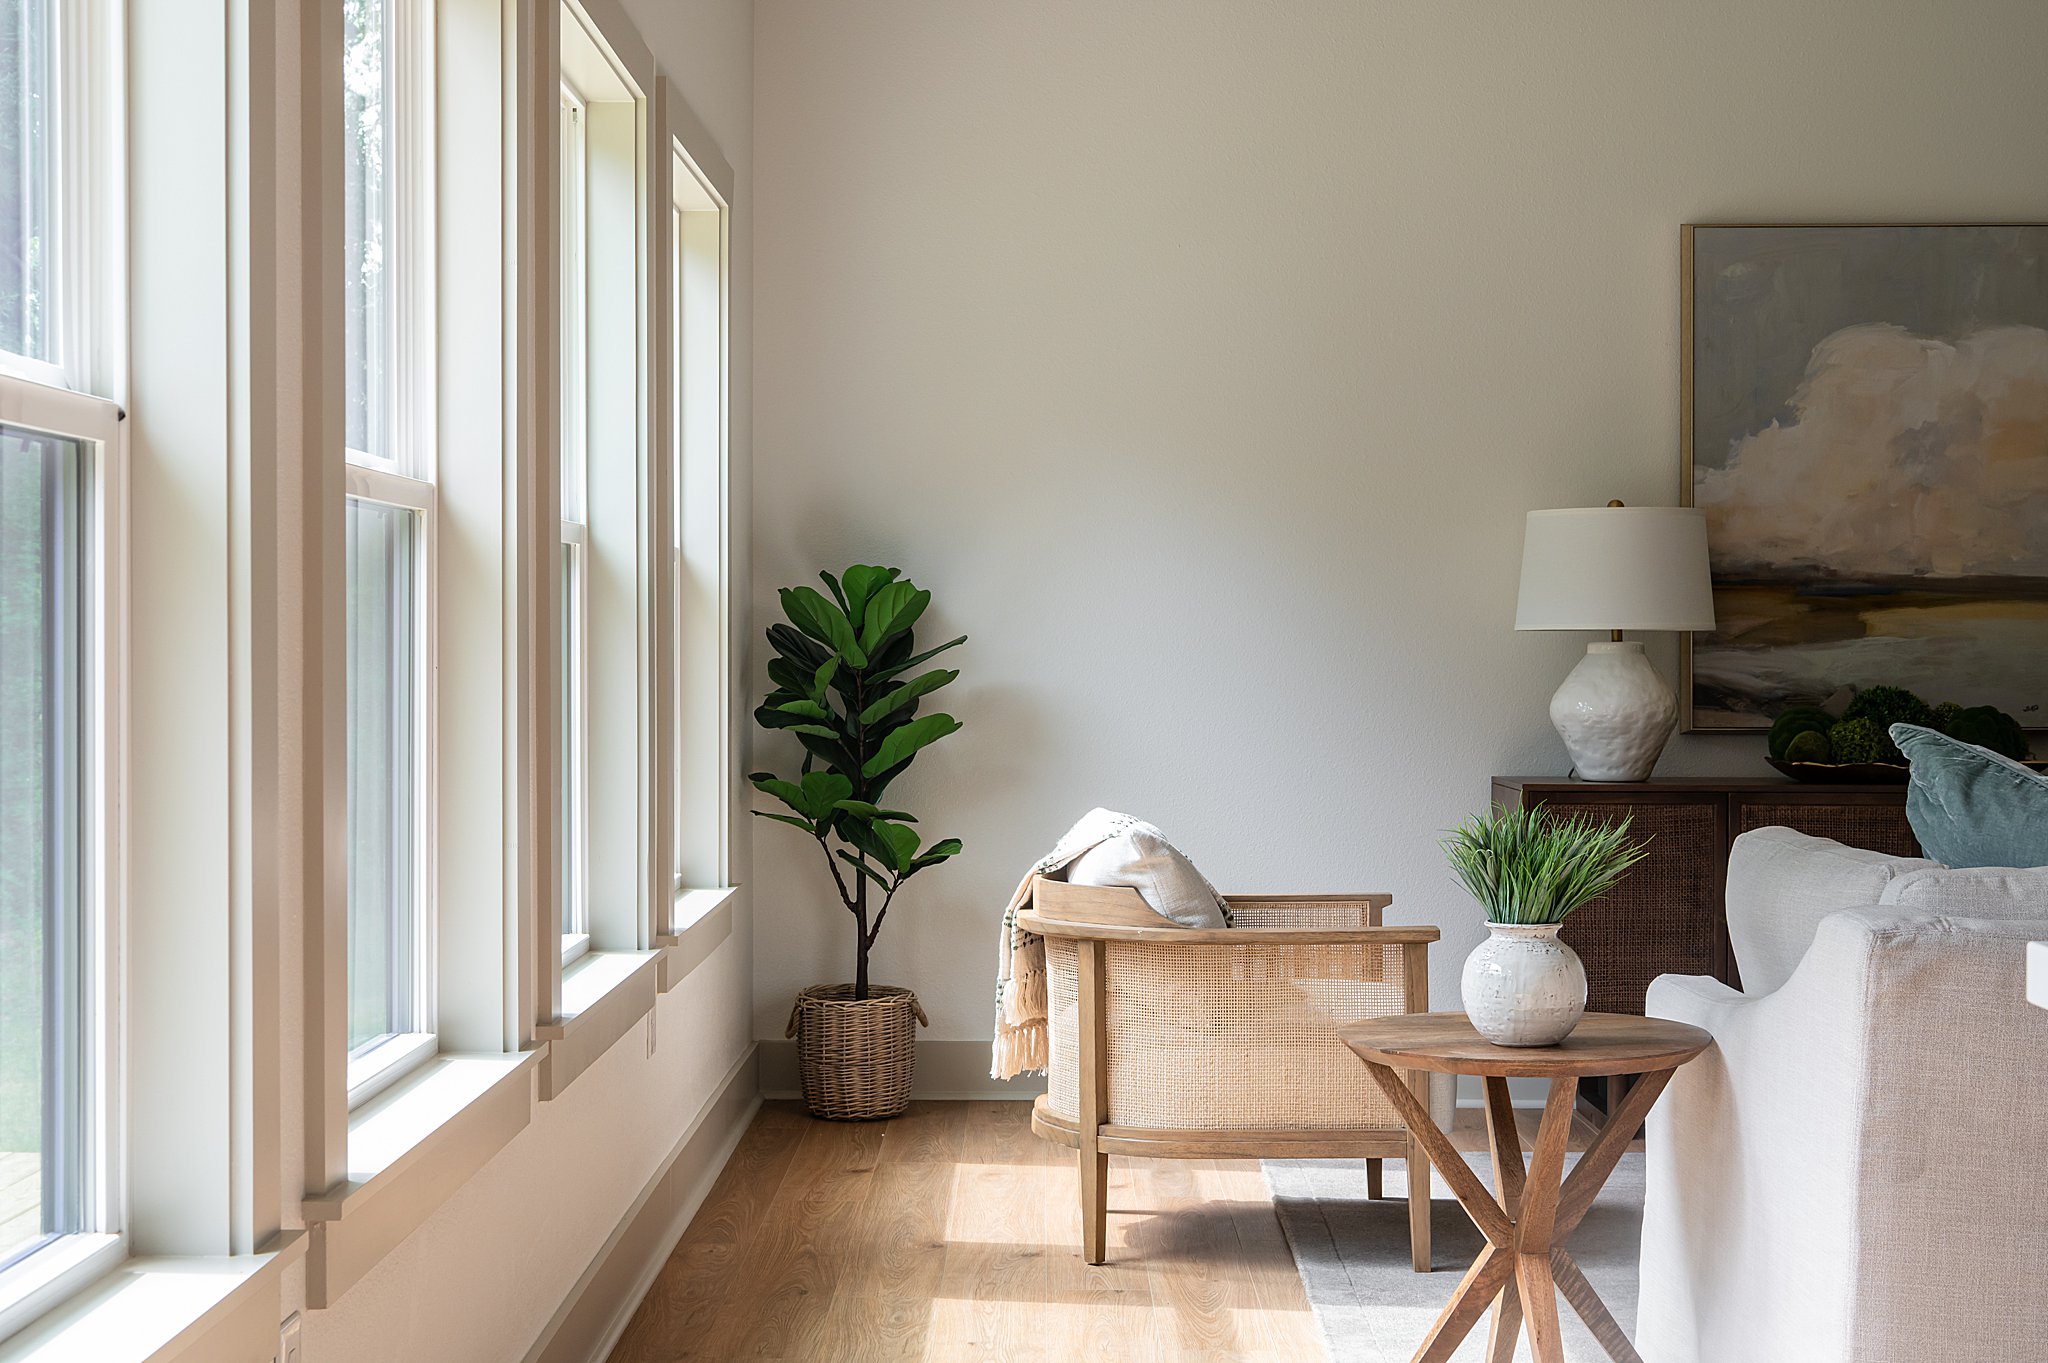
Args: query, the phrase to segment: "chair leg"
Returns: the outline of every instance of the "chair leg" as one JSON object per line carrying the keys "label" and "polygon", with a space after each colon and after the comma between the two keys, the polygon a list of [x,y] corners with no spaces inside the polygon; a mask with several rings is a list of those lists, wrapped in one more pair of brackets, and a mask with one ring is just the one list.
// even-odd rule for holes
{"label": "chair leg", "polygon": [[1408,1207],[1412,1265],[1415,1272],[1428,1274],[1432,1269],[1431,1222],[1431,1196],[1433,1180],[1430,1162],[1420,1142],[1410,1136],[1406,1161]]}
{"label": "chair leg", "polygon": [[1106,1227],[1108,1155],[1084,1148],[1079,1155],[1079,1164],[1084,1245],[1084,1261],[1092,1266],[1106,1262]]}
{"label": "chair leg", "polygon": [[1369,1158],[1365,1160],[1368,1199],[1379,1200],[1383,1198],[1382,1160],[1378,1158]]}

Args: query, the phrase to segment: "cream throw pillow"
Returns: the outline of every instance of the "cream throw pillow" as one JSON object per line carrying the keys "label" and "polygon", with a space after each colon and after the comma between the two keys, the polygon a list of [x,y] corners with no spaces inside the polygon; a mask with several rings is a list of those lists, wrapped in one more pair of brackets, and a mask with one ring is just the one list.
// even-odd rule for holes
{"label": "cream throw pillow", "polygon": [[1136,889],[1149,906],[1164,917],[1185,927],[1218,928],[1229,926],[1229,912],[1224,900],[1188,859],[1167,840],[1159,828],[1127,815],[1097,808],[1081,820],[1062,842],[1093,839],[1093,844],[1067,864],[1065,878],[1069,883]]}

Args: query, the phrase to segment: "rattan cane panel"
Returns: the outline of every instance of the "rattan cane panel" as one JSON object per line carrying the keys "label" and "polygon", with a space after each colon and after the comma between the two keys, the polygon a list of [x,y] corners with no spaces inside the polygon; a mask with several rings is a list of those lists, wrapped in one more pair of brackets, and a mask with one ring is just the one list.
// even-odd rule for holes
{"label": "rattan cane panel", "polygon": [[1588,1009],[1642,1015],[1648,983],[1661,974],[1715,975],[1719,915],[1718,875],[1722,854],[1718,806],[1705,803],[1612,804],[1574,801],[1558,811],[1613,823],[1633,815],[1632,834],[1649,838],[1646,858],[1608,894],[1579,908],[1569,916],[1560,935],[1582,958],[1588,979]]}
{"label": "rattan cane panel", "polygon": [[1855,847],[1894,856],[1919,857],[1922,850],[1909,823],[1903,803],[1896,805],[1849,804],[1824,804],[1801,801],[1763,803],[1741,800],[1736,808],[1737,833],[1778,825]]}
{"label": "rattan cane panel", "polygon": [[1335,1038],[1336,1029],[1350,1022],[1404,1011],[1400,948],[1314,945],[1191,947],[1114,943],[1107,948],[1106,981],[1110,1122],[1129,1126],[1188,1130],[1374,1128],[1399,1129],[1399,1120],[1352,1053]]}
{"label": "rattan cane panel", "polygon": [[1049,1106],[1058,1115],[1078,1122],[1078,1039],[1079,1017],[1078,990],[1078,945],[1072,938],[1045,938],[1048,974],[1048,1084]]}
{"label": "rattan cane panel", "polygon": [[1370,906],[1363,902],[1300,900],[1230,900],[1234,927],[1290,927],[1346,929],[1372,927]]}

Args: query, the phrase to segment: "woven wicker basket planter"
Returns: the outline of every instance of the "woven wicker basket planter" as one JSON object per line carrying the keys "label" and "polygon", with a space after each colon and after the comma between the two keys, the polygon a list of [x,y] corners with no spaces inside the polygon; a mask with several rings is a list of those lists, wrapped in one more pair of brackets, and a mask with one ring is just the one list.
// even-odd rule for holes
{"label": "woven wicker basket planter", "polygon": [[797,1040],[802,1091],[806,1105],[815,1116],[831,1120],[877,1120],[900,1115],[909,1104],[914,1072],[916,1026],[930,1024],[911,990],[871,985],[869,999],[856,1002],[852,984],[807,987],[797,995],[786,1034]]}

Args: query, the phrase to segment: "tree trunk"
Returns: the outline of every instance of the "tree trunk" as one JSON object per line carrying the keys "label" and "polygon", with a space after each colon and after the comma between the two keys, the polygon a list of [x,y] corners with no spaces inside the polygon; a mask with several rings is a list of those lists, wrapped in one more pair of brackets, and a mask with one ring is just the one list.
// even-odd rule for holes
{"label": "tree trunk", "polygon": [[866,910],[868,881],[864,875],[857,875],[856,904],[856,918],[857,926],[856,949],[855,1001],[866,1001],[869,997],[868,968],[869,964],[868,919]]}

